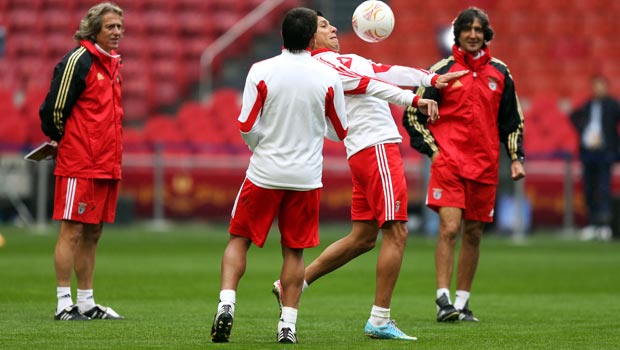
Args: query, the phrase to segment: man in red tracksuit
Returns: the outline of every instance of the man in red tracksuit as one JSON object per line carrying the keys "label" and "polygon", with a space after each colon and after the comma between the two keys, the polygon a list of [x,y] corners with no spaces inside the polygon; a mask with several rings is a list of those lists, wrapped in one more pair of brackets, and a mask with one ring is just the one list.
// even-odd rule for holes
{"label": "man in red tracksuit", "polygon": [[[419,88],[418,93],[421,97],[438,101],[440,119],[433,123],[427,123],[427,117],[412,107],[407,109],[404,115],[403,122],[411,138],[411,146],[432,158],[431,172],[426,201],[427,206],[439,213],[440,221],[438,242],[435,256],[437,287],[437,320],[441,322],[456,320],[479,321],[467,306],[479,256],[479,247],[485,223],[493,221],[496,192],[498,181],[499,150],[500,142],[504,143],[511,161],[511,178],[516,181],[524,177],[522,140],[523,134],[523,117],[511,75],[506,65],[490,55],[487,43],[493,39],[494,34],[486,14],[478,8],[471,7],[462,11],[453,23],[455,42],[451,56],[436,63],[431,70],[439,74],[462,70],[469,70],[469,74],[450,82],[448,87],[440,90],[433,87]],[[461,250],[458,262],[455,303],[450,302],[450,286],[454,261],[454,251],[461,224],[463,225]]]}
{"label": "man in red tracksuit", "polygon": [[[122,123],[120,57],[115,53],[123,33],[123,10],[117,6],[107,2],[93,6],[82,20],[74,38],[78,46],[69,52],[55,67],[50,89],[40,108],[40,115],[43,131],[57,146],[56,166],[54,173],[56,177],[53,218],[60,221],[60,231],[55,250],[55,264],[58,302],[55,316],[55,320],[121,319],[120,315],[110,308],[95,303],[93,293],[93,279],[97,244],[102,232],[103,222],[114,222],[121,172],[122,136]],[[74,270],[77,278],[77,304],[71,296],[71,277]]]}

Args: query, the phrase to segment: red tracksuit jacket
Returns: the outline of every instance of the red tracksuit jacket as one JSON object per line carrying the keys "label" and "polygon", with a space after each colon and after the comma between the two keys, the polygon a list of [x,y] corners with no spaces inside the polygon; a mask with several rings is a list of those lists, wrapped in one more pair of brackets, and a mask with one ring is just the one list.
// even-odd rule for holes
{"label": "red tracksuit jacket", "polygon": [[498,184],[499,142],[504,143],[509,156],[513,160],[524,160],[523,144],[523,116],[512,78],[507,67],[503,62],[491,57],[486,47],[484,55],[475,61],[471,55],[453,46],[453,55],[435,64],[431,70],[439,74],[462,70],[471,70],[468,74],[451,82],[448,87],[441,90],[432,87],[418,88],[418,94],[425,98],[438,101],[440,119],[431,125],[427,123],[427,116],[410,107],[404,112],[403,123],[409,134],[411,146],[430,157],[438,148],[443,160],[447,162],[453,172],[464,178],[487,184]]}
{"label": "red tracksuit jacket", "polygon": [[122,79],[120,72],[120,57],[114,54],[107,55],[98,50],[92,42],[84,40],[80,45],[68,53],[55,67],[50,89],[39,111],[43,132],[52,139],[59,142],[55,175],[62,176],[84,178],[121,179],[122,141],[122,120],[123,114],[121,96]]}

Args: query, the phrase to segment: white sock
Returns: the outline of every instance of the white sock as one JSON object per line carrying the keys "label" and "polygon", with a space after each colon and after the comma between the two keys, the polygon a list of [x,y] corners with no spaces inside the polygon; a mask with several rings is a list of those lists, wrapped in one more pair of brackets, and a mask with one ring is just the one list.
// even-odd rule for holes
{"label": "white sock", "polygon": [[384,308],[373,305],[372,310],[371,308],[370,318],[369,320],[372,325],[376,327],[380,327],[386,325],[390,318],[390,309],[388,308]]}
{"label": "white sock", "polygon": [[461,290],[457,290],[456,293],[455,301],[454,306],[457,310],[462,310],[465,306],[468,300],[470,295],[470,291]]}
{"label": "white sock", "polygon": [[93,290],[93,289],[84,290],[78,289],[77,290],[77,304],[81,312],[84,312],[91,309],[96,305],[94,301]]}
{"label": "white sock", "polygon": [[220,301],[218,305],[218,311],[222,306],[223,305],[231,305],[231,315],[235,316],[234,315],[234,312],[236,300],[236,291],[234,290],[221,290],[220,293]]}
{"label": "white sock", "polygon": [[450,293],[449,289],[445,288],[438,288],[437,291],[436,295],[438,300],[444,293],[447,296],[448,300],[450,303],[451,305]]}
{"label": "white sock", "polygon": [[296,322],[297,318],[298,310],[294,308],[286,306],[282,308],[281,316],[280,320],[278,324],[278,332],[283,328],[287,328],[287,327],[291,329],[291,331],[296,332]]}
{"label": "white sock", "polygon": [[58,301],[57,305],[56,314],[58,314],[64,309],[69,306],[73,305],[73,303],[71,295],[71,288],[69,287],[57,287],[57,297]]}

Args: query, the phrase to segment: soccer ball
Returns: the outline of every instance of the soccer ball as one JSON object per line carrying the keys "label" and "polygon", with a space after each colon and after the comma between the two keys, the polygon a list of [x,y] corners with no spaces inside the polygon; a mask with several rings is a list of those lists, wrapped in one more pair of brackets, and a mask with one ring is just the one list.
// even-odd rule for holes
{"label": "soccer ball", "polygon": [[360,4],[355,10],[352,17],[352,24],[354,31],[358,37],[367,42],[378,42],[387,38],[393,30],[395,21],[393,13],[390,7],[382,1],[374,0],[369,0]]}

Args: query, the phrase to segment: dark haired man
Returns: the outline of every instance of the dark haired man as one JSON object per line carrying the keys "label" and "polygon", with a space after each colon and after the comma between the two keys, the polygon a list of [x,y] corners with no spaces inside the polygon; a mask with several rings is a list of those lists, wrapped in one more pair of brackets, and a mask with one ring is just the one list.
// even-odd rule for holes
{"label": "dark haired man", "polygon": [[612,230],[610,226],[612,217],[611,182],[612,166],[619,155],[620,135],[620,106],[613,96],[609,94],[607,77],[600,75],[594,75],[591,80],[591,87],[592,95],[588,100],[571,112],[570,117],[572,123],[579,136],[579,155],[582,165],[583,192],[587,209],[588,219],[588,225],[581,232],[580,239],[584,240],[599,239],[606,241],[612,239]]}
{"label": "dark haired man", "polygon": [[[466,69],[471,73],[451,82],[449,86],[441,90],[430,87],[418,89],[418,96],[438,101],[441,119],[429,124],[425,115],[415,108],[409,108],[405,111],[403,123],[411,138],[410,146],[432,158],[431,172],[426,201],[428,206],[439,213],[440,221],[438,242],[435,254],[437,290],[437,321],[442,322],[459,319],[465,321],[478,321],[468,307],[468,301],[479,258],[479,250],[484,224],[493,220],[498,174],[500,142],[504,143],[511,161],[511,178],[516,181],[524,177],[522,140],[523,134],[523,117],[511,75],[506,65],[490,55],[487,43],[493,39],[494,34],[486,14],[474,6],[462,11],[453,23],[455,42],[451,56],[436,63],[431,70],[439,74]],[[456,298],[453,306],[450,297],[450,284],[452,277],[456,242],[462,224],[462,244],[458,263],[456,283]]]}
{"label": "dark haired man", "polygon": [[283,50],[280,55],[254,64],[248,74],[244,90],[242,108],[238,121],[242,137],[253,153],[241,188],[234,205],[229,229],[230,239],[222,259],[220,300],[211,331],[212,342],[228,342],[233,322],[237,287],[246,267],[247,252],[252,243],[262,248],[274,220],[278,217],[278,226],[280,230],[283,261],[280,278],[284,294],[277,335],[278,343],[297,343],[296,326],[298,307],[304,275],[303,250],[319,244],[318,227],[320,191],[322,184],[322,150],[325,136],[336,141],[342,141],[347,133],[346,114],[342,84],[336,72],[312,59],[309,49],[316,33],[317,17],[314,11],[304,8],[296,8],[286,13],[282,25]]}
{"label": "dark haired man", "polygon": [[[318,26],[312,54],[315,59],[338,72],[345,91],[345,101],[350,128],[344,143],[351,172],[353,185],[351,212],[352,227],[351,232],[326,248],[305,270],[304,288],[316,280],[374,248],[381,231],[382,240],[376,268],[376,286],[374,300],[364,331],[365,335],[377,339],[416,340],[399,329],[391,316],[391,301],[400,270],[408,237],[406,226],[407,214],[407,187],[399,145],[402,139],[387,102],[407,106],[417,106],[433,119],[437,118],[437,103],[432,100],[420,98],[411,90],[398,87],[427,86],[445,87],[449,81],[464,75],[466,71],[439,75],[423,69],[377,63],[356,54],[341,54],[336,28],[318,11]],[[280,301],[282,294],[279,281],[275,281],[272,291]]]}

